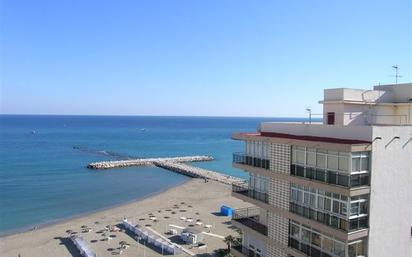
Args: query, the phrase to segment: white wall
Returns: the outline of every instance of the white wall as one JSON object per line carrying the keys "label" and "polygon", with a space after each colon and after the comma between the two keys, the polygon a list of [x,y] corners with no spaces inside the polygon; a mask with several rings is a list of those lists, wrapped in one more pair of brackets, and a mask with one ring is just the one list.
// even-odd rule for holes
{"label": "white wall", "polygon": [[256,248],[260,249],[262,252],[262,256],[268,256],[267,253],[266,242],[254,236],[247,233],[248,232],[243,231],[243,246],[249,248],[249,244],[253,245]]}
{"label": "white wall", "polygon": [[345,139],[364,140],[369,141],[372,137],[372,128],[369,126],[338,126],[310,124],[293,124],[283,123],[265,122],[261,124],[261,132],[271,132],[307,136],[312,136],[325,137]]}
{"label": "white wall", "polygon": [[[368,256],[375,257],[387,257],[391,256],[402,257],[412,257],[412,240],[411,236],[412,214],[412,127],[380,126],[373,126],[373,137],[382,137],[382,140],[375,140],[372,147],[372,158],[370,211],[369,252]],[[395,136],[401,137],[390,142]]]}
{"label": "white wall", "polygon": [[[412,97],[412,83],[407,83],[403,84],[389,85],[375,86],[374,89],[377,90],[384,90],[388,92],[391,96],[391,102],[398,102],[408,103],[410,98]],[[387,102],[389,101],[384,101]]]}

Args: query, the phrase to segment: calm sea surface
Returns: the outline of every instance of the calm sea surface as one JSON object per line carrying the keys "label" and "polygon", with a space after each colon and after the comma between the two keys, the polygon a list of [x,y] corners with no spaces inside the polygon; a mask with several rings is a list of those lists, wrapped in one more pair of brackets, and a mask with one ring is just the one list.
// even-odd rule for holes
{"label": "calm sea surface", "polygon": [[44,116],[0,115],[0,235],[30,228],[36,225],[52,222],[77,215],[123,203],[157,193],[186,181],[187,177],[157,168],[129,168],[95,171],[84,168],[89,162],[137,157],[155,157],[210,154],[215,157],[216,161],[193,164],[227,174],[246,178],[246,174],[231,167],[232,152],[242,151],[242,143],[229,139],[232,132],[255,131],[260,121],[296,121],[300,119],[274,118],[224,118],[202,117],[84,116]]}

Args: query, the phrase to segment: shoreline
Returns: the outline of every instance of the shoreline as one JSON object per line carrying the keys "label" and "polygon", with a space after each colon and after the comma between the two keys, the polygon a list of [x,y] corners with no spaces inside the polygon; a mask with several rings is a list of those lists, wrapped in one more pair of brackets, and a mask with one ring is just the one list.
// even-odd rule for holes
{"label": "shoreline", "polygon": [[0,239],[29,232],[36,231],[52,226],[72,221],[79,219],[102,212],[140,202],[141,201],[155,197],[168,191],[181,186],[187,183],[190,183],[194,178],[187,177],[187,180],[181,182],[175,185],[169,186],[157,192],[152,192],[147,195],[108,206],[77,214],[66,217],[51,220],[47,222],[29,225],[28,227],[10,230],[7,232],[0,232]]}

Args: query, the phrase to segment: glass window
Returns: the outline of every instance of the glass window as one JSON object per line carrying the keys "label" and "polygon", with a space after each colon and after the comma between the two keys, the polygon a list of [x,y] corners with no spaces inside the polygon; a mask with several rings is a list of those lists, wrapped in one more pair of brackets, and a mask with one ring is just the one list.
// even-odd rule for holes
{"label": "glass window", "polygon": [[349,245],[348,246],[348,257],[352,257],[363,256],[365,255],[364,242],[365,241],[358,241],[360,242],[352,243]]}
{"label": "glass window", "polygon": [[322,249],[328,252],[332,253],[333,251],[333,241],[330,239],[326,237],[324,237],[322,241]]}
{"label": "glass window", "polygon": [[316,166],[316,152],[312,151],[313,152],[308,151],[306,157],[307,157],[306,162],[307,160],[307,165],[314,166]]}
{"label": "glass window", "polygon": [[296,238],[300,238],[299,226],[295,224],[291,223],[291,236]]}
{"label": "glass window", "polygon": [[305,152],[301,151],[296,151],[296,163],[301,164],[303,164],[304,166],[305,162]]}
{"label": "glass window", "polygon": [[339,228],[339,218],[336,217],[331,215],[331,226],[336,227],[334,228]]}
{"label": "glass window", "polygon": [[297,190],[298,189],[292,188],[292,192],[291,197],[292,201],[297,201]]}
{"label": "glass window", "polygon": [[360,202],[359,209],[359,213],[362,214],[367,214],[368,212],[368,203],[366,202]]}
{"label": "glass window", "polygon": [[314,194],[310,194],[310,199],[309,203],[310,207],[314,208],[315,206],[316,199],[316,195]]}
{"label": "glass window", "polygon": [[304,202],[305,204],[309,204],[310,202],[309,203],[310,194],[307,192],[305,192],[304,195]]}
{"label": "glass window", "polygon": [[334,170],[338,170],[339,167],[338,162],[338,156],[332,155],[328,155],[327,162],[327,168],[330,169]]}
{"label": "glass window", "polygon": [[318,196],[317,208],[320,209],[322,209],[323,211],[324,207],[324,197],[320,196]]}
{"label": "glass window", "polygon": [[323,168],[326,168],[326,155],[318,152],[316,156],[317,160],[316,159],[317,167]]}
{"label": "glass window", "polygon": [[345,257],[345,247],[343,243],[336,241],[334,241],[334,249],[333,253],[337,255],[337,256],[344,257]]}
{"label": "glass window", "polygon": [[369,169],[369,158],[367,158],[363,157],[362,159],[361,157],[361,161],[360,166],[361,164],[360,170],[363,171],[368,171]]}
{"label": "glass window", "polygon": [[337,214],[339,214],[339,202],[337,201],[333,201],[333,212]]}
{"label": "glass window", "polygon": [[360,157],[356,157],[352,158],[352,172],[355,172],[360,171]]}
{"label": "glass window", "polygon": [[312,235],[312,244],[317,246],[320,247],[321,247],[321,236],[317,233],[313,232]]}
{"label": "glass window", "polygon": [[339,158],[339,170],[342,171],[348,171],[349,161],[348,155],[340,155]]}
{"label": "glass window", "polygon": [[325,210],[330,211],[331,209],[331,200],[327,198],[325,198]]}
{"label": "glass window", "polygon": [[358,215],[359,211],[359,203],[357,202],[355,203],[351,203],[351,216],[354,215]]}
{"label": "glass window", "polygon": [[345,203],[341,202],[340,205],[340,213],[341,215],[345,215],[346,217],[347,213],[347,203]]}
{"label": "glass window", "polygon": [[310,243],[311,233],[310,231],[304,228],[303,227],[301,231],[302,235],[301,233],[302,237],[302,241],[306,243]]}
{"label": "glass window", "polygon": [[303,192],[299,190],[297,193],[297,201],[301,203],[303,202]]}

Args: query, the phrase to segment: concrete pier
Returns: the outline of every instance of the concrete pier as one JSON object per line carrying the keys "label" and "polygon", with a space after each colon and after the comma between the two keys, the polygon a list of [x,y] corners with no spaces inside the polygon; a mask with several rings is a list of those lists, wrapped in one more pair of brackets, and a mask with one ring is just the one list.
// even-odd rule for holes
{"label": "concrete pier", "polygon": [[182,163],[170,162],[157,162],[153,163],[158,167],[166,169],[175,172],[191,177],[196,178],[202,178],[216,181],[222,183],[231,185],[234,184],[243,184],[244,180],[239,178],[227,175],[213,171],[201,168],[188,165]]}
{"label": "concrete pier", "polygon": [[131,159],[128,160],[110,161],[95,162],[87,165],[87,168],[92,169],[106,169],[117,168],[137,166],[154,166],[154,162],[171,162],[175,163],[188,162],[193,162],[210,161],[214,158],[210,156],[200,155],[202,156],[190,156],[176,157],[154,158]]}
{"label": "concrete pier", "polygon": [[209,156],[184,156],[182,157],[152,158],[138,159],[126,160],[97,162],[88,164],[86,168],[93,169],[106,169],[127,167],[138,166],[155,166],[184,175],[195,178],[205,178],[203,179],[218,181],[218,182],[231,185],[232,184],[243,184],[245,181],[239,178],[227,175],[217,172],[205,169],[184,164],[184,162],[193,162],[210,161],[214,159],[213,157]]}

